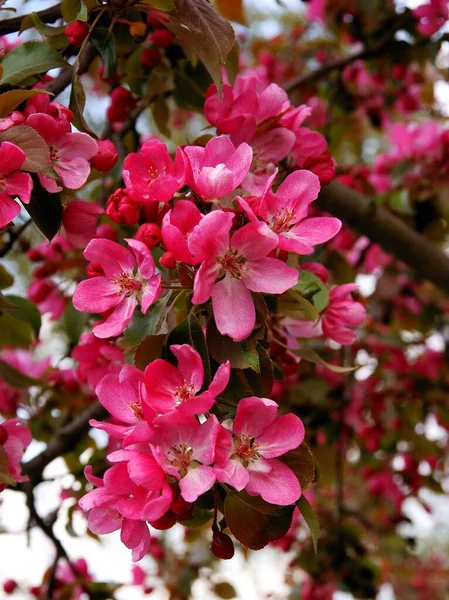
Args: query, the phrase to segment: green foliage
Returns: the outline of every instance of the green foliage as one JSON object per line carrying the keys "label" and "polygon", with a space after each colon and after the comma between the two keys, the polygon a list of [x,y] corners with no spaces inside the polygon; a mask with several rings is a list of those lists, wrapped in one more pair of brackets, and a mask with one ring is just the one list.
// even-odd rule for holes
{"label": "green foliage", "polygon": [[18,46],[8,53],[1,62],[3,71],[0,81],[0,86],[11,85],[15,85],[20,83],[32,76],[43,73],[54,68],[61,67],[67,67],[68,63],[65,60],[57,51],[46,44],[34,41],[29,41]]}

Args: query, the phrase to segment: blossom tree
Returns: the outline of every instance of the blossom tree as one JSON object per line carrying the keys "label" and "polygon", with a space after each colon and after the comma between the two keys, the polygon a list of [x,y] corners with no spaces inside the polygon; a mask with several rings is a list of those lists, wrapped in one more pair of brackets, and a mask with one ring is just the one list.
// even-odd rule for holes
{"label": "blossom tree", "polygon": [[[173,600],[189,599],[194,581],[205,577],[200,568],[268,547],[289,556],[285,577],[291,599],[330,600],[339,589],[357,598],[374,598],[387,583],[398,598],[446,600],[449,562],[443,546],[417,550],[407,507],[414,501],[432,513],[436,495],[448,494],[448,324],[449,262],[445,250],[449,236],[449,131],[446,127],[448,1],[424,2],[412,9],[390,0],[301,0],[291,9],[274,2],[258,10],[246,0],[65,0],[38,11],[12,16],[18,2],[0,1],[0,238],[0,492],[26,497],[28,528],[39,528],[54,546],[54,560],[37,586],[8,577],[1,584],[6,595],[23,594],[39,599],[114,598],[127,590],[112,570],[107,582],[97,579],[95,565],[70,552],[54,526],[64,513],[68,534],[102,540],[111,533],[128,549],[133,584],[150,596],[155,585]],[[36,502],[54,460],[63,460],[70,482],[60,487],[57,511],[43,512]],[[210,578],[211,597],[233,598],[238,594],[229,581],[217,584]],[[264,23],[271,10],[279,18],[279,34],[272,38]],[[183,549],[177,548],[169,534],[174,527],[184,539]],[[191,547],[205,546],[200,565]]]}

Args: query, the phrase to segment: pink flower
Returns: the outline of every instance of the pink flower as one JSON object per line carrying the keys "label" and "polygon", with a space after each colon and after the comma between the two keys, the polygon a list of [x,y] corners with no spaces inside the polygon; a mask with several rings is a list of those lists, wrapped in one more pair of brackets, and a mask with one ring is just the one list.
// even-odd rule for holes
{"label": "pink flower", "polygon": [[195,277],[192,303],[203,304],[212,296],[212,306],[218,330],[238,341],[245,339],[254,330],[255,320],[255,310],[250,291],[281,294],[296,284],[298,279],[298,272],[281,261],[266,256],[278,246],[278,237],[265,224],[249,223],[230,236],[234,213],[213,210],[195,228],[189,238],[189,249],[202,263]]}
{"label": "pink flower", "polygon": [[131,239],[126,240],[132,252],[116,243],[106,239],[94,239],[88,245],[84,253],[85,258],[92,262],[100,264],[105,274],[85,280],[79,283],[73,297],[73,304],[77,310],[90,313],[100,313],[113,310],[106,319],[93,327],[93,332],[97,337],[106,338],[120,335],[131,320],[132,316],[137,305],[141,303],[141,311],[144,315],[149,307],[159,297],[161,290],[161,275],[155,273],[154,261],[148,248],[141,242]]}
{"label": "pink flower", "polygon": [[85,333],[81,336],[80,343],[73,350],[71,354],[72,358],[78,362],[78,372],[80,379],[88,383],[93,390],[102,378],[107,374],[112,373],[118,373],[124,362],[124,356],[123,351],[114,344],[105,340],[100,339],[89,333]]}
{"label": "pink flower", "polygon": [[[278,248],[303,255],[313,253],[315,244],[326,242],[335,236],[341,228],[341,222],[338,218],[326,217],[306,218],[309,206],[317,197],[320,190],[320,183],[318,177],[309,171],[299,170],[289,174],[279,187],[275,194],[266,189],[263,196],[255,202],[255,211],[251,208],[246,199],[238,198],[239,202],[246,211],[248,216],[252,221],[257,222],[257,216],[266,221],[271,230],[278,238]],[[268,181],[269,185],[273,177]]]}
{"label": "pink flower", "polygon": [[225,135],[210,139],[204,148],[199,146],[188,146],[183,149],[187,156],[190,168],[187,175],[187,184],[202,198],[208,200],[222,198],[236,189],[242,182],[249,170],[252,159],[252,149],[248,144],[242,143],[236,149],[231,141]]}
{"label": "pink flower", "polygon": [[422,5],[413,10],[413,14],[420,21],[417,28],[420,33],[425,36],[431,36],[439,30],[445,23],[449,17],[449,9],[447,0],[430,0],[430,2]]}
{"label": "pink flower", "polygon": [[151,441],[151,447],[155,458],[166,473],[178,479],[181,496],[188,502],[193,502],[212,487],[216,479],[212,465],[214,459],[217,436],[220,426],[215,415],[210,416],[202,425],[194,418],[172,413],[171,414],[158,418],[158,426]]}
{"label": "pink flower", "polygon": [[192,265],[198,264],[188,247],[188,238],[196,225],[200,222],[203,216],[197,207],[192,201],[186,200],[181,200],[175,203],[174,208],[164,215],[162,226],[162,238],[168,251],[172,253],[177,261]]}
{"label": "pink flower", "polygon": [[[32,440],[32,436],[29,428],[21,424],[20,419],[10,419],[0,423],[0,456],[2,464],[2,469],[0,475],[4,475],[7,479],[11,479],[17,482],[23,482],[28,481],[28,477],[21,474],[21,461],[25,450]],[[6,488],[7,484],[0,482],[0,492]],[[6,457],[6,465],[4,462],[3,457]],[[6,466],[6,472],[2,470]]]}
{"label": "pink flower", "polygon": [[25,204],[29,203],[33,185],[31,177],[28,173],[19,172],[27,156],[22,150],[12,143],[5,141],[0,144],[0,228],[4,227],[14,219],[20,212],[20,206],[12,198],[12,196],[17,197]]}
{"label": "pink flower", "polygon": [[223,392],[228,383],[230,375],[230,366],[229,361],[219,367],[208,389],[200,394],[197,393],[202,389],[204,380],[204,370],[201,357],[195,349],[185,343],[184,345],[173,345],[169,348],[178,360],[177,368],[165,360],[157,359],[148,365],[145,371],[145,400],[154,411],[165,414],[175,409],[179,414],[192,415],[205,413],[211,409],[217,396]]}
{"label": "pink flower", "polygon": [[62,315],[66,306],[66,299],[61,293],[56,283],[48,279],[37,279],[31,283],[27,291],[27,297],[34,302],[42,315],[49,314],[52,321],[58,320]]}
{"label": "pink flower", "polygon": [[[73,189],[79,189],[86,181],[90,172],[89,160],[97,154],[98,148],[96,141],[87,134],[78,132],[72,133],[70,122],[63,120],[57,120],[49,115],[40,113],[30,114],[25,123],[34,128],[41,136],[49,146],[53,168],[66,188]],[[53,178],[45,175],[38,175],[44,188],[51,192],[56,192],[62,189]]]}
{"label": "pink flower", "polygon": [[218,481],[232,485],[238,492],[244,489],[251,495],[259,495],[267,502],[279,505],[290,505],[295,503],[301,495],[301,489],[298,479],[289,467],[277,459],[285,453],[298,447],[304,439],[304,428],[300,419],[291,413],[277,417],[277,403],[270,399],[253,397],[249,397],[240,400],[237,406],[236,415],[229,430],[221,428],[217,443],[214,471]]}
{"label": "pink flower", "polygon": [[295,131],[296,141],[293,147],[292,152],[296,165],[303,168],[308,159],[318,157],[326,151],[327,147],[327,143],[323,135],[315,131],[313,131],[305,127],[301,127]]}
{"label": "pink flower", "polygon": [[85,248],[89,241],[95,237],[96,226],[99,215],[104,212],[102,207],[94,203],[78,200],[73,200],[65,207],[63,215],[63,225],[70,243],[77,248]]}
{"label": "pink flower", "polygon": [[158,139],[154,138],[145,142],[138,153],[132,153],[127,156],[124,162],[123,176],[128,194],[137,202],[148,202],[152,201],[167,202],[172,199],[175,193],[184,185],[186,173],[186,162],[183,150],[178,147],[174,162],[168,153],[166,145]]}
{"label": "pink flower", "polygon": [[204,107],[204,113],[206,118],[211,124],[216,126],[220,134],[232,134],[245,129],[250,132],[249,136],[250,140],[255,133],[256,127],[255,115],[259,107],[258,97],[255,89],[251,88],[239,90],[239,82],[243,77],[238,74],[234,86],[224,84],[220,96],[216,85],[212,84],[208,89],[206,93],[206,99]]}
{"label": "pink flower", "polygon": [[335,287],[331,290],[329,298],[329,304],[322,316],[322,325],[323,333],[328,337],[341,344],[346,345],[352,344],[355,341],[356,335],[352,328],[361,324],[364,320],[366,316],[366,310],[362,304],[353,300],[351,296],[351,292],[358,291],[358,284],[346,284]]}
{"label": "pink flower", "polygon": [[145,403],[141,403],[141,390],[143,386],[143,372],[136,368],[129,365],[124,365],[119,373],[110,373],[104,376],[97,386],[95,392],[100,402],[113,417],[118,420],[119,424],[106,422],[90,421],[91,425],[106,432],[113,437],[124,441],[124,446],[135,443],[148,441],[151,436],[150,425],[157,414]]}
{"label": "pink flower", "polygon": [[[133,561],[139,561],[147,552],[150,545],[150,535],[146,521],[158,520],[170,507],[172,496],[171,489],[165,482],[162,472],[151,456],[147,454],[147,459],[139,461],[138,465],[145,470],[137,473],[140,483],[144,479],[143,475],[151,472],[151,477],[145,477],[145,486],[137,484],[130,475],[127,462],[120,462],[106,471],[103,480],[93,475],[91,467],[86,467],[85,474],[88,481],[97,487],[80,499],[79,504],[83,511],[88,512],[88,526],[91,531],[98,534],[106,534],[121,529],[121,541],[132,550]],[[114,453],[108,457],[114,459]],[[126,451],[119,451],[120,455]]]}

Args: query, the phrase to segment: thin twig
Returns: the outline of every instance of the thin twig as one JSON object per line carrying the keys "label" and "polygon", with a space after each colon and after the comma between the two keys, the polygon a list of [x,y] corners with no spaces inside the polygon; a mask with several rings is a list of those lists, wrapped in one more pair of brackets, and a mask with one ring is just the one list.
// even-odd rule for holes
{"label": "thin twig", "polygon": [[28,227],[32,223],[32,219],[29,219],[16,230],[10,231],[12,230],[8,230],[9,238],[8,242],[0,249],[0,258],[4,257],[13,247],[15,243],[20,237],[20,236]]}
{"label": "thin twig", "polygon": [[[23,20],[26,15],[19,15],[19,16],[7,19],[0,20],[0,35],[3,35],[19,31]],[[61,3],[59,3],[36,13],[40,20],[45,23],[52,23],[62,17],[61,7]]]}

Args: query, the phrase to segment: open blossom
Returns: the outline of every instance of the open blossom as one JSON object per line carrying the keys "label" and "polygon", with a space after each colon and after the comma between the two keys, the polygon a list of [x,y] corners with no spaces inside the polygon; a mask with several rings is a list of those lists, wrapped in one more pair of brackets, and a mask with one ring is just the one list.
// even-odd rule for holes
{"label": "open blossom", "polygon": [[364,320],[366,316],[366,310],[362,304],[353,300],[351,294],[359,289],[358,284],[346,284],[335,287],[331,290],[329,298],[329,304],[322,316],[322,325],[323,333],[328,337],[341,344],[348,345],[354,342],[356,335],[353,328],[361,324]]}
{"label": "open blossom", "polygon": [[63,214],[63,225],[69,242],[76,248],[84,248],[95,235],[98,216],[104,212],[102,207],[92,202],[77,200],[72,200],[65,208]]}
{"label": "open blossom", "polygon": [[298,447],[304,439],[304,428],[300,419],[292,414],[277,416],[277,403],[270,399],[253,397],[249,397],[240,400],[237,406],[236,415],[229,430],[221,428],[217,443],[214,471],[219,481],[230,484],[238,491],[244,490],[251,495],[259,495],[268,502],[279,505],[290,505],[295,503],[301,495],[301,489],[298,479],[290,468],[277,458]]}
{"label": "open blossom", "polygon": [[28,204],[30,200],[31,191],[33,186],[31,177],[28,173],[24,173],[19,171],[26,159],[26,155],[18,146],[6,141],[0,144],[0,228],[4,227],[14,219],[20,212],[20,207],[12,197],[18,197],[23,203]]}
{"label": "open blossom", "polygon": [[[78,189],[86,182],[90,172],[90,165],[88,161],[98,153],[98,147],[96,141],[86,133],[72,132],[70,122],[63,120],[57,120],[48,114],[36,113],[30,115],[27,119],[26,124],[34,128],[42,137],[48,145],[53,168],[64,186],[70,189]],[[56,192],[62,189],[55,180],[48,176],[39,174],[39,178],[44,188],[50,192]]]}
{"label": "open blossom", "polygon": [[148,202],[152,201],[167,202],[172,199],[175,193],[184,185],[186,173],[186,161],[182,149],[178,148],[176,152],[175,161],[172,160],[164,143],[154,138],[145,142],[138,153],[132,153],[127,156],[124,162],[123,175],[127,191],[133,200],[140,202]]}
{"label": "open blossom", "polygon": [[252,157],[252,149],[248,144],[242,143],[236,149],[229,138],[225,136],[220,136],[211,139],[205,147],[195,146],[186,146],[184,151],[188,158],[189,166],[187,177],[187,183],[200,197],[206,200],[220,199],[232,192],[240,185],[247,174],[251,165]]}
{"label": "open blossom", "polygon": [[216,479],[212,465],[214,459],[216,442],[220,426],[216,417],[212,415],[201,425],[195,418],[174,413],[158,418],[158,426],[151,441],[151,447],[155,458],[165,472],[179,480],[180,495],[188,502],[193,502],[212,487]]}
{"label": "open blossom", "polygon": [[[313,245],[325,242],[336,236],[341,227],[341,222],[338,218],[326,217],[306,218],[309,206],[317,197],[320,190],[320,183],[318,177],[309,171],[299,170],[290,174],[281,184],[275,194],[266,189],[261,198],[253,200],[254,210],[250,205],[251,200],[239,198],[239,202],[246,211],[249,218],[255,223],[260,216],[267,224],[278,239],[278,248],[299,254],[311,254],[314,250]],[[271,183],[272,177],[267,183]]]}
{"label": "open blossom", "polygon": [[[145,478],[145,486],[137,484],[130,475],[126,462],[120,462],[106,471],[103,480],[93,475],[91,467],[86,467],[85,473],[86,477],[96,488],[86,494],[79,502],[80,507],[88,514],[88,526],[91,531],[98,534],[106,534],[121,529],[121,542],[133,551],[132,556],[134,561],[140,560],[148,551],[150,544],[150,535],[146,521],[158,520],[169,508],[172,500],[171,488],[165,483],[163,473],[157,464],[148,456],[144,466],[146,475],[151,472],[151,477]],[[143,476],[138,476],[139,482],[143,482]]]}
{"label": "open blossom", "polygon": [[167,249],[167,251],[171,252],[176,260],[187,264],[194,265],[198,262],[191,253],[188,247],[188,238],[196,225],[200,222],[203,216],[197,207],[192,201],[186,200],[180,200],[175,204],[174,208],[164,215],[162,225],[162,238]]}
{"label": "open blossom", "polygon": [[192,303],[202,304],[212,297],[212,306],[218,330],[238,341],[245,339],[254,330],[256,314],[250,291],[280,294],[297,284],[298,272],[281,261],[267,256],[278,244],[278,237],[267,226],[257,223],[250,223],[230,235],[234,214],[222,211],[213,211],[204,217],[195,228],[189,238],[189,249],[202,263],[195,277]]}
{"label": "open blossom", "polygon": [[417,28],[422,35],[431,36],[439,30],[446,22],[449,17],[449,8],[447,0],[430,0],[430,1],[419,6],[413,10],[413,14],[419,21]]}
{"label": "open blossom", "polygon": [[145,400],[152,409],[160,413],[167,413],[175,409],[179,414],[192,415],[205,413],[211,409],[217,396],[224,391],[228,383],[230,375],[230,366],[229,361],[219,367],[208,389],[199,394],[204,382],[204,369],[201,357],[195,349],[185,343],[184,345],[173,345],[169,348],[178,360],[177,368],[165,360],[157,359],[148,365],[145,371]]}
{"label": "open blossom", "polygon": [[[21,423],[19,419],[14,418],[3,421],[0,425],[0,459],[2,455],[6,455],[6,472],[0,470],[0,475],[4,475],[9,480],[14,480],[10,483],[28,481],[28,477],[21,474],[21,461],[25,450],[32,440],[32,436],[29,428]],[[6,488],[7,484],[3,483],[4,479],[0,483],[0,492]]]}
{"label": "open blossom", "polygon": [[96,394],[100,402],[119,423],[102,422],[91,420],[91,425],[108,433],[112,437],[124,440],[124,446],[134,443],[148,441],[151,436],[150,425],[156,416],[156,411],[152,410],[147,404],[141,402],[144,373],[132,365],[124,365],[118,373],[110,373],[104,376],[96,387]]}
{"label": "open blossom", "polygon": [[108,311],[112,311],[104,321],[93,326],[93,332],[97,337],[106,338],[120,335],[129,323],[136,307],[140,302],[142,314],[145,314],[149,307],[160,296],[161,286],[161,275],[156,273],[153,259],[149,250],[143,243],[132,239],[126,240],[132,251],[130,251],[116,243],[106,239],[94,239],[88,245],[84,253],[86,259],[101,266],[104,274],[83,281],[79,283],[73,297],[73,304],[77,310],[90,313],[102,313]]}
{"label": "open blossom", "polygon": [[28,288],[27,293],[28,298],[34,302],[42,315],[46,314],[50,314],[50,319],[54,321],[59,319],[62,315],[66,306],[66,299],[62,294],[56,283],[49,279],[37,279],[32,282]]}
{"label": "open blossom", "polygon": [[123,351],[114,344],[110,342],[96,337],[92,334],[87,332],[81,335],[79,344],[72,349],[71,357],[78,362],[78,372],[80,379],[88,383],[93,390],[102,378],[109,373],[118,373],[124,362],[124,356]]}

